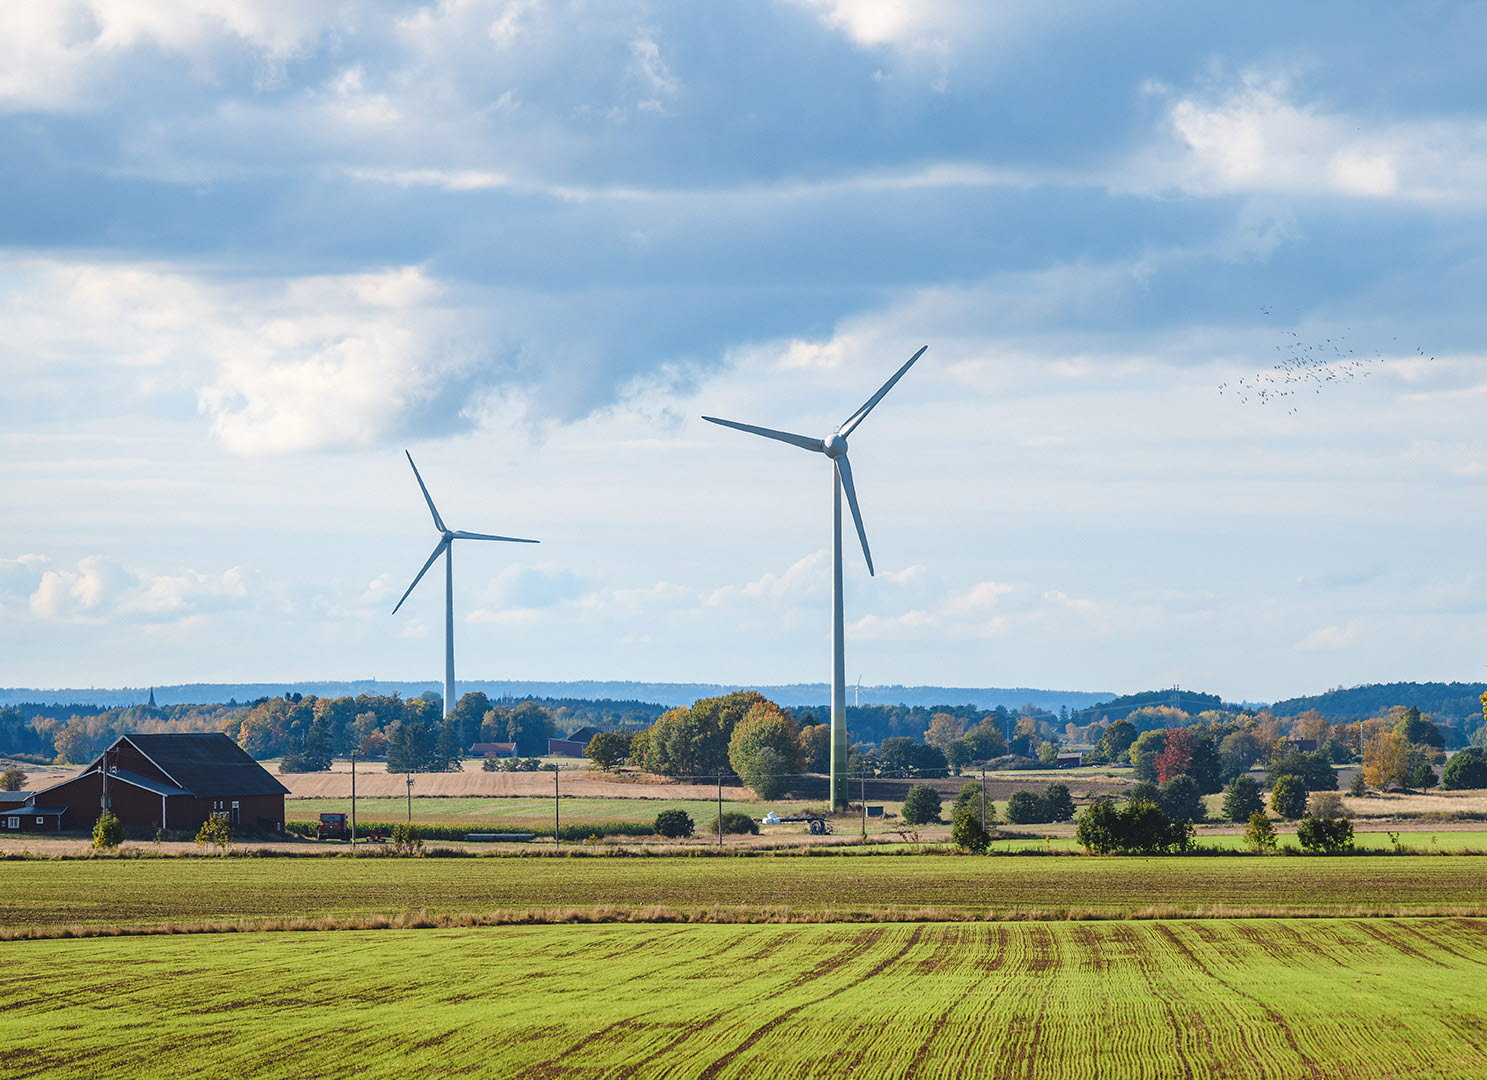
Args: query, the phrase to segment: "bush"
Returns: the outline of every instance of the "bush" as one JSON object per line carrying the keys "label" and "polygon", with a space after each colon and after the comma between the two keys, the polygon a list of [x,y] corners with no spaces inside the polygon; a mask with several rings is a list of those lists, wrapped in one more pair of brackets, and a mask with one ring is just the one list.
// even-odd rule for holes
{"label": "bush", "polygon": [[1043,823],[1047,821],[1046,810],[1042,799],[1030,790],[1022,789],[1012,793],[1008,800],[1007,809],[1007,821],[1013,824],[1028,824]]}
{"label": "bush", "polygon": [[1367,790],[1365,779],[1361,770],[1355,773],[1348,789],[1349,796],[1354,797],[1362,797],[1366,794]]}
{"label": "bush", "polygon": [[[746,813],[730,811],[722,814],[722,833],[730,835],[758,835],[760,831],[759,823]],[[719,830],[719,819],[715,816],[709,825],[708,831],[715,836]]]}
{"label": "bush", "polygon": [[962,807],[953,814],[952,841],[959,850],[975,854],[985,854],[990,838],[980,824],[979,808]]}
{"label": "bush", "polygon": [[695,829],[695,824],[692,818],[684,810],[676,809],[661,811],[655,819],[654,826],[655,833],[668,838],[679,838],[692,836]]}
{"label": "bush", "polygon": [[924,784],[916,784],[908,791],[902,806],[902,820],[909,825],[940,823],[942,803],[939,793],[931,786]]}
{"label": "bush", "polygon": [[225,815],[213,814],[204,821],[195,837],[195,841],[198,846],[216,846],[219,854],[225,856],[234,839],[232,824]]}
{"label": "bush", "polygon": [[0,772],[0,790],[7,791],[20,791],[27,781],[27,773],[21,769],[11,768]]}
{"label": "bush", "polygon": [[1096,854],[1134,853],[1145,854],[1188,850],[1193,834],[1191,823],[1171,822],[1156,804],[1144,801],[1129,802],[1119,808],[1107,800],[1101,799],[1087,807],[1079,814],[1075,837],[1086,850]]}
{"label": "bush", "polygon": [[1351,822],[1342,818],[1328,818],[1309,815],[1300,821],[1297,832],[1298,841],[1304,850],[1317,853],[1334,854],[1352,850],[1354,839],[1354,830]]}
{"label": "bush", "polygon": [[1248,822],[1252,815],[1263,811],[1264,804],[1258,783],[1250,777],[1242,775],[1237,777],[1231,782],[1222,804],[1222,813],[1225,820],[1237,824]]}
{"label": "bush", "polygon": [[1263,811],[1256,811],[1250,817],[1244,835],[1245,843],[1251,850],[1261,854],[1273,852],[1277,846],[1277,837],[1268,817]]}
{"label": "bush", "polygon": [[1288,820],[1295,820],[1305,814],[1308,790],[1301,778],[1293,775],[1282,775],[1273,780],[1270,802],[1271,809],[1281,817]]}
{"label": "bush", "polygon": [[109,810],[103,810],[96,822],[93,831],[92,846],[97,849],[106,850],[118,847],[124,839],[124,827],[121,821]]}
{"label": "bush", "polygon": [[1049,822],[1059,822],[1071,820],[1075,817],[1075,806],[1068,787],[1062,783],[1054,782],[1047,786],[1042,797],[1045,820]]}
{"label": "bush", "polygon": [[1344,808],[1341,797],[1337,792],[1322,791],[1311,793],[1308,800],[1308,809],[1311,816],[1319,818],[1334,819],[1351,817],[1350,813]]}
{"label": "bush", "polygon": [[394,850],[398,855],[421,855],[423,851],[423,840],[420,834],[419,826],[409,823],[400,823],[393,826],[390,839]]}
{"label": "bush", "polygon": [[482,762],[482,771],[489,772],[496,772],[500,767],[500,760],[493,757],[485,757]]}
{"label": "bush", "polygon": [[1444,767],[1441,779],[1442,788],[1448,790],[1471,790],[1487,788],[1487,751],[1479,747],[1469,747],[1454,754]]}

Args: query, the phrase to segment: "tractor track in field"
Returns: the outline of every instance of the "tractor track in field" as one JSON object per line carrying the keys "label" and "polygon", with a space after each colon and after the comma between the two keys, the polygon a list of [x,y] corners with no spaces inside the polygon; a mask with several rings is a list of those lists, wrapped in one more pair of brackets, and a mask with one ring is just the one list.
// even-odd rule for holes
{"label": "tractor track in field", "polygon": [[1297,1058],[1305,1067],[1313,1078],[1319,1078],[1323,1075],[1316,1061],[1302,1051],[1293,1031],[1281,1015],[1258,997],[1234,986],[1202,961],[1187,943],[1183,941],[1168,925],[1156,924],[1158,931],[1202,973],[1232,993],[1249,1001],[1260,1009],[1282,1035]]}
{"label": "tractor track in field", "polygon": [[772,1030],[801,1011],[829,1000],[880,974],[893,964],[901,960],[916,946],[923,935],[925,926],[916,926],[908,941],[894,955],[879,962],[858,981],[844,985],[814,1000],[801,1003],[786,1010],[757,1027],[745,1037],[744,1041],[712,1062],[698,1074],[698,1080],[715,1080],[720,1071]]}

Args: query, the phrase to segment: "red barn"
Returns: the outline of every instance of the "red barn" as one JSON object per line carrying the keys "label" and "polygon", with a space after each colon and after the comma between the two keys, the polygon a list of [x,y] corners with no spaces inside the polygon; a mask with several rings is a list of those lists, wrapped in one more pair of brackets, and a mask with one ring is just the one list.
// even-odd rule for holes
{"label": "red barn", "polygon": [[[105,801],[105,769],[108,805],[125,826],[195,831],[212,814],[224,815],[235,825],[281,831],[288,790],[224,733],[125,734],[76,776],[30,795],[32,804],[61,809],[57,829],[85,829],[93,826]],[[0,828],[8,823],[0,817]]]}

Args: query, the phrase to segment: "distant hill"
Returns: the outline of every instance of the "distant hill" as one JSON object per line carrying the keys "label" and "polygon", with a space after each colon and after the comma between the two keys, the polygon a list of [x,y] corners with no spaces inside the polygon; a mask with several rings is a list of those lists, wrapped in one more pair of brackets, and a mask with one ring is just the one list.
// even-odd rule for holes
{"label": "distant hill", "polygon": [[1180,709],[1193,716],[1205,711],[1218,710],[1238,712],[1248,707],[1225,702],[1217,695],[1173,688],[1136,693],[1098,702],[1072,713],[1070,721],[1082,726],[1095,721],[1112,721],[1125,718],[1137,709],[1158,706],[1163,706]]}
{"label": "distant hill", "polygon": [[[756,689],[784,706],[819,705],[829,702],[829,687],[823,683],[776,685],[592,681],[550,682],[461,680],[458,692],[482,691],[490,697],[608,699],[645,702],[667,706],[688,705],[698,698],[719,695],[741,689]],[[861,687],[862,705],[969,705],[989,710],[999,705],[1015,708],[1028,704],[1055,712],[1062,706],[1075,710],[1112,696],[1107,692],[1062,691],[1027,688],[969,688],[891,685]],[[345,681],[226,684],[188,684],[153,687],[157,705],[241,702],[292,692],[323,697],[397,693],[410,698],[428,692],[443,693],[439,682]],[[0,705],[71,703],[116,706],[142,704],[148,699],[150,687],[138,688],[64,688],[58,689],[0,688]],[[856,688],[848,688],[848,703],[856,704]]]}
{"label": "distant hill", "polygon": [[1312,709],[1333,720],[1355,720],[1380,714],[1397,705],[1418,707],[1422,712],[1432,714],[1437,721],[1451,722],[1470,732],[1483,720],[1481,696],[1487,689],[1487,683],[1396,682],[1335,689],[1316,695],[1294,698],[1274,703],[1271,710],[1278,716],[1290,716]]}

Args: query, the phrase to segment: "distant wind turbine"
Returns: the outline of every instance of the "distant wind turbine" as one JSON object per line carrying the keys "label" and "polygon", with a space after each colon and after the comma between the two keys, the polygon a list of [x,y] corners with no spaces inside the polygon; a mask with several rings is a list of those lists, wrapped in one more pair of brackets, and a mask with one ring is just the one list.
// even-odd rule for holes
{"label": "distant wind turbine", "polygon": [[535,540],[462,531],[449,531],[440,515],[409,453],[404,451],[441,537],[433,551],[391,613],[396,614],[418,583],[441,554],[445,556],[445,647],[444,714],[448,714],[455,706],[454,634],[452,568],[452,545],[455,540],[478,540],[523,543],[539,543]]}
{"label": "distant wind turbine", "polygon": [[832,634],[833,660],[831,711],[830,781],[832,807],[844,808],[848,801],[846,777],[849,749],[846,726],[841,500],[844,489],[870,575],[875,572],[857,499],[847,452],[847,438],[926,350],[925,346],[919,349],[883,386],[824,440],[707,416],[704,420],[823,454],[833,462],[833,611]]}

